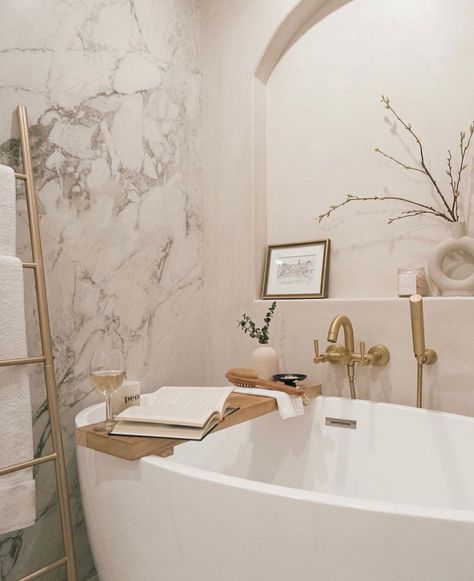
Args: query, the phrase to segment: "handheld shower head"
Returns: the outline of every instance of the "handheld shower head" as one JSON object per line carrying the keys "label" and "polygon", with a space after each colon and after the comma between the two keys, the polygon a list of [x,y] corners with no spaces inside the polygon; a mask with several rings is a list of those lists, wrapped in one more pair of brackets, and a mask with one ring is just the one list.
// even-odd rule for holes
{"label": "handheld shower head", "polygon": [[423,301],[420,295],[415,294],[409,298],[413,341],[413,348],[415,356],[417,360],[417,406],[422,407],[423,368],[425,364],[431,365],[437,361],[437,353],[431,349],[426,349],[425,344],[423,306]]}
{"label": "handheld shower head", "polygon": [[423,362],[426,356],[423,308],[423,300],[421,296],[416,294],[409,297],[412,332],[414,354],[418,360]]}

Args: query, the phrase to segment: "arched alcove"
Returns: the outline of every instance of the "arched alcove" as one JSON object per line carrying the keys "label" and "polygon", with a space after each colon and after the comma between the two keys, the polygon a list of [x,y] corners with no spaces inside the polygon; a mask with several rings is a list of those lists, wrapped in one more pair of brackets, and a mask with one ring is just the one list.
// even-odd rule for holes
{"label": "arched alcove", "polygon": [[[468,73],[474,42],[471,32],[474,21],[474,6],[467,0],[456,0],[456,10],[445,0],[421,0],[415,3],[405,0],[336,0],[332,2],[300,2],[277,29],[256,68],[254,87],[254,177],[256,210],[257,282],[263,267],[262,250],[267,243],[290,242],[307,239],[331,238],[333,242],[330,297],[396,296],[396,267],[426,265],[431,246],[447,234],[445,223],[427,218],[408,218],[387,226],[387,220],[406,209],[405,205],[366,203],[348,205],[319,225],[317,216],[344,199],[346,194],[363,195],[400,195],[436,203],[429,182],[418,172],[410,172],[372,151],[377,147],[411,165],[416,165],[417,147],[413,140],[379,103],[381,93],[389,95],[394,106],[415,129],[422,139],[430,166],[445,191],[450,192],[445,174],[447,149],[457,150],[460,130],[467,129],[473,115],[474,82]],[[473,182],[465,180],[465,193],[469,194]]]}
{"label": "arched alcove", "polygon": [[354,0],[302,0],[297,5],[287,16],[278,28],[267,46],[258,64],[255,74],[256,78],[265,85],[280,60],[296,41],[308,31],[314,25],[336,9]]}

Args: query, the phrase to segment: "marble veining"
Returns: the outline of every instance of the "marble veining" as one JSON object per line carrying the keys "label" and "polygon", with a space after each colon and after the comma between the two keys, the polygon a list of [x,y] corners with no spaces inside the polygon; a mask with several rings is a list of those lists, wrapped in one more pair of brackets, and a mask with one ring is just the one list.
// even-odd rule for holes
{"label": "marble veining", "polygon": [[[101,400],[88,383],[88,364],[93,350],[104,346],[112,337],[125,349],[128,377],[142,379],[144,392],[171,382],[195,382],[203,379],[202,327],[204,314],[202,285],[201,94],[201,2],[178,0],[53,0],[27,4],[4,0],[0,22],[0,98],[3,114],[0,118],[0,161],[19,168],[19,149],[13,113],[20,102],[28,108],[43,241],[60,402],[66,449],[80,581],[86,581],[95,575],[82,516],[74,456],[73,417],[80,409]],[[37,526],[0,537],[0,579],[11,581],[62,555],[52,467],[42,466],[35,472],[39,490]],[[49,428],[41,371],[36,369],[31,376],[37,454],[49,450]],[[39,346],[31,280],[26,274],[30,353],[37,352]],[[19,256],[28,257],[27,232],[24,199],[19,193]],[[64,572],[58,572],[47,579],[64,579]]]}

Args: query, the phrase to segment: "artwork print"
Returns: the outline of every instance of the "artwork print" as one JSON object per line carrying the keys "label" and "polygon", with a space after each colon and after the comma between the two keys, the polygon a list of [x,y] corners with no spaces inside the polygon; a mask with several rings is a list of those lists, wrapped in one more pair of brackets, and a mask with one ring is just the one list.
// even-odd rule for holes
{"label": "artwork print", "polygon": [[314,278],[314,274],[317,267],[321,268],[321,257],[317,257],[313,252],[312,254],[304,254],[296,256],[284,257],[276,261],[277,268],[276,279],[276,284],[282,288],[286,286],[293,288],[297,287],[303,289],[308,288]]}
{"label": "artwork print", "polygon": [[329,241],[318,241],[313,243],[302,243],[287,245],[270,246],[268,250],[263,293],[262,298],[282,297],[293,298],[299,296],[316,298],[324,296],[326,277],[327,257]]}

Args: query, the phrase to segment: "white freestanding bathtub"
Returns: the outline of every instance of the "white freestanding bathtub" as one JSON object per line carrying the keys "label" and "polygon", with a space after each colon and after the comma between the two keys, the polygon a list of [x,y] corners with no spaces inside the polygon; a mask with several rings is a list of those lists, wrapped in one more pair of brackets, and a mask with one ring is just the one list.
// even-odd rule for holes
{"label": "white freestanding bathtub", "polygon": [[[474,419],[402,406],[320,396],[306,411],[305,416],[283,421],[275,413],[208,436],[204,441],[176,446],[174,456],[168,458],[148,457],[132,463],[78,446],[77,452],[84,512],[100,581],[474,581]],[[76,421],[79,426],[102,419],[103,406],[95,406],[78,414]],[[358,422],[355,429],[325,423],[327,417]]]}

